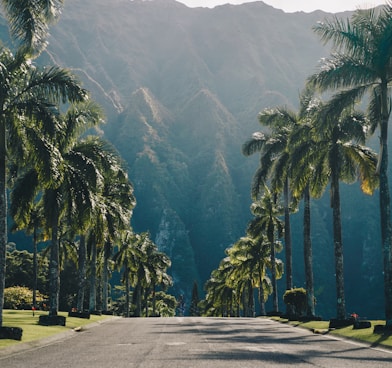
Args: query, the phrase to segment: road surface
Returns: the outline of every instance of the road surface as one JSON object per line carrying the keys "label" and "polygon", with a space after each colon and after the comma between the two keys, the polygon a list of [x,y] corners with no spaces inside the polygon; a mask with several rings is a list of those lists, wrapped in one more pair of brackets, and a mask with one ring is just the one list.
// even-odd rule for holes
{"label": "road surface", "polygon": [[45,345],[32,347],[27,350],[14,352],[5,356],[0,353],[0,368],[39,368],[50,367],[61,368],[65,367],[80,368],[253,368],[293,367],[298,368],[320,367],[333,368],[347,367],[354,368],[373,368],[392,367],[392,351],[370,348],[363,345],[314,334],[308,331],[266,319],[230,318],[209,318],[176,317],[172,318],[120,318],[83,331],[68,334],[61,339]]}

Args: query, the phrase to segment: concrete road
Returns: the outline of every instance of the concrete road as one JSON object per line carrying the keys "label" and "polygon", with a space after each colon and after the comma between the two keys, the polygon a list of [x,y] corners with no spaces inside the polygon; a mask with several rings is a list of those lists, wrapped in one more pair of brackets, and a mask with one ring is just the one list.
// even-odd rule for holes
{"label": "concrete road", "polygon": [[45,345],[31,347],[27,350],[12,353],[6,356],[0,354],[0,368],[43,368],[47,367],[98,368],[215,368],[294,367],[298,368],[319,367],[338,368],[342,367],[359,368],[371,368],[392,367],[392,351],[371,348],[358,344],[334,339],[282,324],[267,319],[225,318],[208,318],[177,317],[173,318],[144,318],[118,319],[78,333],[68,334],[61,339]]}

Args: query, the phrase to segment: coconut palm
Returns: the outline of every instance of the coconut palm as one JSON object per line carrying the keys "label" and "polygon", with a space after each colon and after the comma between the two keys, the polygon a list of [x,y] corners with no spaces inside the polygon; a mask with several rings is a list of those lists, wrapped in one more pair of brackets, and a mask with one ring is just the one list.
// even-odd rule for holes
{"label": "coconut palm", "polygon": [[377,168],[380,184],[380,212],[382,247],[384,263],[384,277],[385,313],[387,325],[392,325],[392,239],[391,206],[388,178],[388,123],[391,111],[390,106],[392,75],[392,66],[390,62],[392,55],[391,39],[392,35],[392,2],[388,1],[384,7],[364,10],[360,9],[354,12],[350,19],[344,21],[336,17],[318,24],[314,29],[325,43],[331,42],[334,47],[334,52],[330,57],[323,60],[320,70],[309,78],[309,82],[324,90],[338,90],[336,102],[346,106],[357,101],[366,95],[369,101],[368,108],[370,119],[373,125],[373,130],[379,127],[380,141],[380,149]]}
{"label": "coconut palm", "polygon": [[247,230],[248,234],[254,238],[259,238],[263,233],[266,237],[270,247],[271,277],[273,301],[273,312],[278,313],[278,301],[277,280],[278,276],[276,263],[277,263],[276,257],[277,245],[279,243],[279,239],[283,236],[284,226],[280,218],[283,212],[281,207],[276,202],[276,198],[267,186],[265,187],[263,196],[251,205],[251,212],[256,217],[249,222]]}

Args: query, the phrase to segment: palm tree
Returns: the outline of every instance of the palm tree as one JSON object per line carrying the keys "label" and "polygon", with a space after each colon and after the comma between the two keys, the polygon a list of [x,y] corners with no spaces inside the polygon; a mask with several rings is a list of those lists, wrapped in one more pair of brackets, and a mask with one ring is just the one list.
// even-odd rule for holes
{"label": "palm tree", "polygon": [[130,281],[131,273],[135,268],[135,259],[139,256],[138,249],[134,246],[139,240],[139,236],[133,233],[129,230],[125,230],[122,235],[120,245],[117,253],[114,253],[113,260],[118,270],[122,270],[122,281],[125,286],[125,295],[126,299],[125,306],[125,316],[128,317],[130,316]]}
{"label": "palm tree", "polygon": [[1,3],[5,11],[8,20],[10,24],[10,29],[12,36],[20,42],[20,46],[29,52],[29,53],[37,55],[44,50],[47,44],[47,39],[49,35],[49,24],[53,23],[58,17],[61,11],[63,0],[20,0],[16,1],[10,0],[2,0]]}
{"label": "palm tree", "polygon": [[112,150],[112,154],[107,154],[111,159],[111,166],[104,165],[103,170],[103,174],[104,180],[100,203],[101,215],[104,216],[104,224],[106,228],[103,249],[103,273],[102,277],[103,281],[103,310],[108,310],[109,259],[111,258],[113,248],[113,244],[118,238],[120,233],[129,227],[133,209],[136,205],[136,201],[133,192],[133,188],[123,167],[120,159]]}
{"label": "palm tree", "polygon": [[37,307],[36,297],[38,278],[38,242],[45,239],[41,230],[44,226],[44,219],[42,209],[37,201],[30,202],[30,198],[29,189],[33,188],[30,186],[26,187],[19,185],[18,179],[14,184],[11,194],[10,214],[14,220],[14,224],[12,228],[13,231],[17,231],[24,230],[27,234],[32,235],[33,239],[33,307]]}
{"label": "palm tree", "polygon": [[308,88],[301,94],[300,99],[299,124],[297,124],[291,133],[289,139],[291,168],[292,172],[292,179],[290,184],[294,200],[300,200],[302,197],[304,202],[303,225],[304,272],[305,274],[306,296],[306,316],[310,318],[315,317],[314,275],[313,277],[313,254],[311,236],[311,210],[310,205],[311,187],[313,197],[319,198],[323,192],[317,184],[317,179],[313,177],[314,173],[314,165],[307,159],[313,147],[313,137],[311,133],[312,127],[312,122],[311,117],[318,105],[314,103],[314,92]]}
{"label": "palm tree", "polygon": [[389,44],[392,37],[392,2],[388,1],[384,7],[365,10],[360,9],[354,12],[350,19],[343,21],[336,17],[318,24],[314,29],[325,43],[332,42],[335,52],[328,58],[323,60],[320,71],[310,77],[309,81],[323,90],[332,89],[338,89],[336,101],[346,106],[362,98],[367,92],[369,117],[373,125],[373,131],[377,127],[380,133],[380,149],[377,168],[380,184],[380,212],[382,247],[384,263],[384,278],[385,312],[387,326],[392,325],[392,238],[391,205],[388,178],[388,123],[390,115],[390,100],[391,96],[390,87],[392,80],[392,66],[390,62],[392,55],[392,49]]}
{"label": "palm tree", "polygon": [[[52,184],[59,178],[59,155],[54,143],[48,139],[43,133],[56,126],[56,121],[47,118],[53,115],[53,106],[62,99],[81,100],[85,97],[85,93],[67,71],[56,68],[41,71],[34,68],[27,63],[21,55],[15,57],[3,49],[0,58],[3,68],[0,78],[0,88],[2,88],[0,102],[1,107],[0,122],[0,245],[0,279],[3,280],[5,276],[5,249],[7,241],[7,229],[6,174],[7,158],[17,157],[18,162],[24,160],[27,166],[36,166],[38,178],[46,181],[50,180]],[[0,301],[3,301],[3,287],[0,287]],[[6,136],[12,141],[12,145],[8,145]]]}
{"label": "palm tree", "polygon": [[313,166],[308,157],[312,147],[313,142],[313,138],[309,131],[311,129],[310,125],[303,123],[296,130],[292,135],[290,139],[292,163],[293,177],[291,184],[293,196],[299,199],[303,198],[304,203],[303,224],[303,237],[304,259],[305,280],[307,301],[307,316],[311,317],[315,316],[314,289],[313,264],[313,254],[311,236],[311,213],[310,200],[311,192],[310,188],[312,184],[313,197],[319,198],[323,192],[318,185],[313,185],[317,183],[317,179],[313,177],[314,173]]}
{"label": "palm tree", "polygon": [[[337,319],[345,319],[346,315],[345,304],[344,281],[343,251],[340,196],[339,184],[340,180],[350,184],[360,178],[362,190],[366,193],[371,194],[376,184],[374,173],[376,162],[376,156],[370,149],[362,145],[365,141],[368,122],[361,113],[353,111],[351,107],[341,110],[342,106],[337,106],[332,102],[328,104],[319,103],[312,120],[312,127],[304,126],[304,130],[308,135],[303,137],[304,144],[307,148],[307,152],[299,163],[299,171],[304,173],[305,178],[312,180],[305,188],[310,184],[313,188],[313,193],[321,193],[328,183],[330,183],[330,191],[331,205],[333,212],[333,230],[335,263],[337,308]],[[314,166],[314,173],[310,170]],[[309,214],[306,210],[305,215]],[[303,145],[300,150],[304,149]]]}
{"label": "palm tree", "polygon": [[265,187],[263,196],[251,205],[251,211],[255,218],[249,222],[247,231],[252,237],[256,238],[264,234],[266,237],[270,248],[271,270],[271,280],[273,292],[273,312],[278,313],[278,300],[277,283],[278,273],[277,275],[276,256],[277,246],[279,243],[278,239],[282,237],[284,230],[284,226],[279,217],[282,213],[282,209],[276,202],[276,198],[267,186]]}
{"label": "palm tree", "polygon": [[[260,315],[266,315],[265,303],[272,290],[271,280],[269,278],[266,271],[271,268],[270,245],[264,234],[262,234],[256,238],[249,236],[240,238],[227,252],[234,267],[229,279],[230,280],[251,280],[252,286],[258,288],[258,294],[260,309]],[[277,275],[282,275],[282,262],[276,259]]]}
{"label": "palm tree", "polygon": [[256,198],[265,186],[269,177],[271,180],[271,186],[276,193],[283,193],[284,203],[284,214],[285,230],[284,234],[286,259],[285,263],[286,271],[286,289],[293,289],[292,254],[292,246],[290,216],[290,201],[289,184],[291,176],[290,147],[288,144],[292,130],[299,124],[300,116],[286,108],[282,107],[278,107],[274,109],[265,109],[259,115],[259,123],[271,129],[271,133],[267,134],[259,132],[253,134],[252,138],[243,144],[242,152],[247,156],[260,151],[260,162],[259,167],[254,175],[252,189],[252,197]]}
{"label": "palm tree", "polygon": [[150,283],[146,283],[145,292],[146,296],[145,300],[146,308],[146,317],[148,317],[148,296],[151,291],[153,295],[152,305],[153,313],[154,317],[156,314],[155,296],[157,287],[161,287],[165,290],[172,285],[172,278],[166,273],[167,269],[171,266],[171,262],[169,257],[164,253],[159,251],[156,245],[150,240],[148,248],[146,250],[146,256],[147,254],[146,263],[149,269],[150,279]]}
{"label": "palm tree", "polygon": [[238,296],[232,286],[229,286],[227,280],[233,268],[233,266],[230,261],[229,257],[225,257],[220,263],[218,268],[211,272],[211,276],[205,284],[206,295],[205,302],[207,315],[214,316],[221,316],[223,317],[233,315],[233,304],[239,304]]}
{"label": "palm tree", "polygon": [[[7,48],[0,47],[0,61],[1,65],[0,80],[0,218],[0,328],[2,324],[2,316],[4,297],[5,261],[7,238],[7,226],[6,173],[7,159],[18,153],[24,153],[24,158],[32,157],[35,152],[34,142],[27,139],[27,135],[39,137],[38,130],[43,116],[52,114],[50,110],[61,102],[83,101],[86,97],[86,92],[69,72],[60,68],[49,68],[42,70],[33,66],[29,59],[33,54],[37,56],[44,46],[44,41],[47,35],[47,26],[55,17],[61,1],[15,1],[6,0],[2,1],[5,10],[5,14],[9,23],[12,36],[21,41],[21,46],[15,56]],[[52,170],[49,174],[56,180],[56,172]],[[12,140],[12,146],[8,145],[7,138]],[[28,10],[33,8],[37,10],[34,14]]]}
{"label": "palm tree", "polygon": [[[58,116],[57,121],[57,127],[51,132],[43,131],[43,136],[53,144],[48,146],[56,152],[56,162],[57,180],[53,183],[51,177],[43,177],[37,165],[29,164],[30,170],[20,179],[26,178],[31,186],[31,201],[42,189],[42,205],[44,209],[46,231],[51,234],[50,263],[50,315],[54,317],[58,313],[60,250],[59,238],[60,240],[59,228],[62,218],[66,219],[69,224],[72,217],[73,222],[83,223],[83,219],[90,213],[95,204],[95,198],[94,193],[101,184],[101,178],[99,170],[90,156],[86,154],[87,148],[91,146],[91,142],[94,138],[77,139],[79,133],[96,124],[100,121],[100,111],[92,102],[70,108],[65,116]],[[47,154],[42,162],[49,166],[54,164],[51,155]],[[42,148],[42,153],[46,153]]]}

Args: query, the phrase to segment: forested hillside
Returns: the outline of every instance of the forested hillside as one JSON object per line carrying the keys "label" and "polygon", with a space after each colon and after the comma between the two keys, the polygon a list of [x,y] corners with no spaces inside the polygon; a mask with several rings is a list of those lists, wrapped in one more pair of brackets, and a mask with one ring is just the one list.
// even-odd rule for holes
{"label": "forested hillside", "polygon": [[[122,0],[67,0],[59,23],[52,29],[49,48],[41,58],[43,63],[54,63],[71,68],[78,74],[94,97],[105,109],[107,120],[102,133],[113,143],[127,163],[137,202],[132,221],[135,231],[149,231],[156,244],[172,258],[172,273],[177,294],[185,294],[189,299],[194,279],[201,286],[225,255],[224,250],[243,235],[250,217],[250,187],[253,174],[258,165],[257,157],[247,158],[241,154],[241,146],[252,133],[260,129],[257,120],[258,112],[267,107],[284,105],[295,109],[307,76],[315,71],[318,60],[329,53],[312,30],[312,25],[330,15],[322,12],[286,14],[261,2],[219,6],[213,9],[188,7],[173,0],[133,1]],[[342,188],[342,215],[346,262],[347,309],[372,317],[382,314],[382,273],[379,228],[378,196],[367,197],[354,185]],[[317,313],[329,318],[334,312],[334,294],[332,218],[327,195],[323,199],[312,202],[312,219]],[[302,211],[293,216],[294,282],[296,286],[304,286],[302,243]]]}

